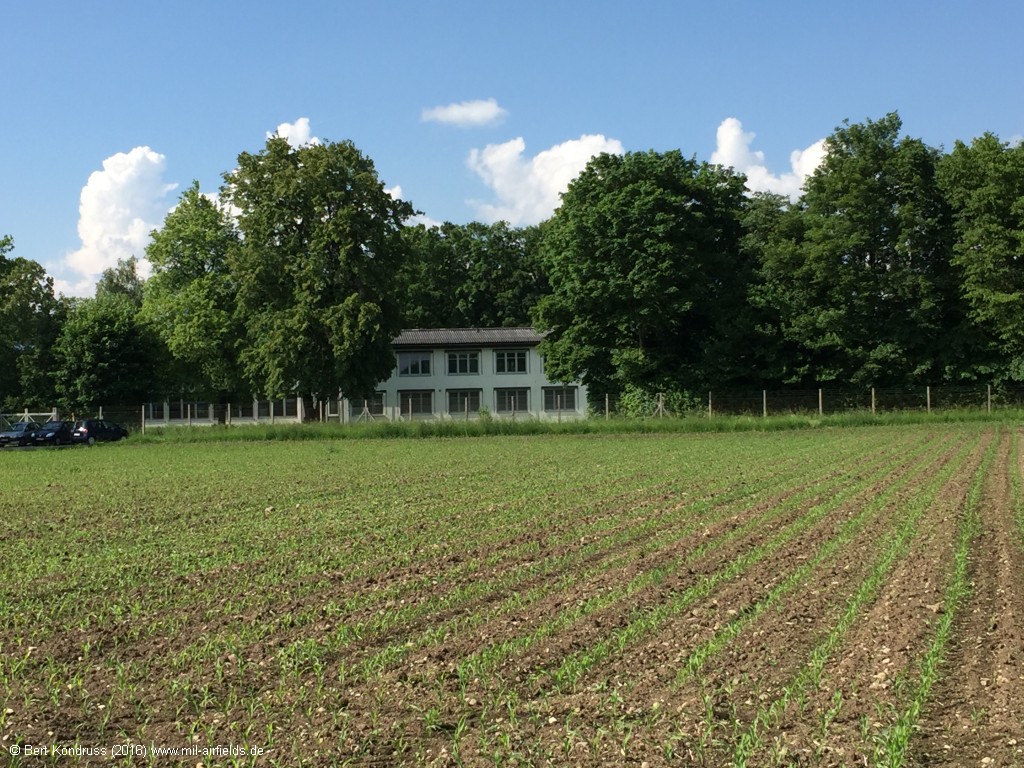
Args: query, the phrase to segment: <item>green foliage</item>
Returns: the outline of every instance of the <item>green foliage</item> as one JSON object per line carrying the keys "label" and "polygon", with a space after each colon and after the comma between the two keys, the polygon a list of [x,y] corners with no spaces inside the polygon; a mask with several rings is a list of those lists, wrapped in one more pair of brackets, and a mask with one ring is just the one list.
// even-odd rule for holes
{"label": "green foliage", "polygon": [[460,225],[447,222],[437,227],[407,227],[403,235],[409,248],[408,261],[403,271],[403,279],[407,292],[403,310],[403,326],[409,328],[455,327],[502,327],[529,326],[529,311],[548,289],[539,258],[539,227],[514,228],[503,222],[487,225],[476,222]]}
{"label": "green foliage", "polygon": [[13,237],[0,237],[0,409],[13,410],[31,406],[48,408],[53,396],[53,381],[48,359],[50,348],[57,334],[66,306],[53,296],[53,280],[37,262],[18,257],[8,258],[14,247]]}
{"label": "green foliage", "polygon": [[97,298],[103,298],[109,296],[123,296],[127,298],[137,307],[142,307],[144,282],[138,273],[138,260],[133,256],[126,259],[120,259],[115,267],[105,269],[96,285],[95,294]]}
{"label": "green foliage", "polygon": [[96,298],[84,300],[74,306],[63,326],[53,349],[59,403],[62,407],[79,412],[104,404],[141,403],[153,392],[154,382],[158,381],[155,364],[160,343],[139,321],[136,306],[129,296],[109,293]]}
{"label": "green foliage", "polygon": [[237,350],[243,335],[243,326],[235,311],[236,282],[229,271],[229,254],[239,241],[228,213],[199,191],[198,183],[194,182],[165,220],[163,228],[153,233],[147,256],[152,266],[152,275],[146,284],[142,315],[144,321],[165,344],[172,358],[167,365],[168,385],[173,392],[197,392],[216,400],[243,393]]}
{"label": "green foliage", "polygon": [[236,290],[236,317],[246,332],[239,357],[243,374],[253,391],[272,397],[293,391],[329,396],[338,392],[365,393],[390,374],[394,361],[389,342],[400,329],[399,285],[396,277],[404,261],[405,247],[400,236],[402,222],[414,213],[410,205],[386,193],[371,161],[350,142],[318,144],[292,148],[284,138],[272,137],[260,153],[239,155],[237,169],[225,175],[224,195],[238,210],[239,243],[230,257],[230,270]]}
{"label": "green foliage", "polygon": [[1010,146],[991,134],[986,134],[967,145],[958,141],[952,152],[943,158],[939,175],[944,192],[952,207],[957,237],[953,250],[953,263],[958,269],[963,294],[969,305],[971,319],[977,324],[981,343],[975,345],[977,354],[991,348],[993,339],[1000,352],[995,368],[1000,378],[1024,381],[1024,189],[1024,145]]}
{"label": "green foliage", "polygon": [[[916,139],[900,138],[901,121],[895,113],[876,121],[841,126],[826,142],[827,157],[807,182],[798,212],[777,217],[786,231],[771,233],[761,249],[761,283],[753,296],[760,309],[775,313],[778,334],[797,356],[783,367],[790,381],[803,383],[840,381],[861,385],[901,385],[941,380],[956,361],[959,302],[949,264],[952,242],[951,218],[935,176],[939,154]],[[792,214],[800,217],[800,223],[786,221]]]}
{"label": "green foliage", "polygon": [[648,418],[659,414],[659,407],[672,416],[706,413],[706,404],[702,398],[691,393],[675,390],[657,392],[628,384],[617,398],[618,413],[631,418]]}
{"label": "green foliage", "polygon": [[579,378],[598,391],[617,391],[629,384],[645,387],[696,387],[719,377],[723,356],[715,352],[721,337],[731,337],[744,300],[746,271],[740,249],[740,218],[744,203],[743,178],[727,170],[684,158],[678,150],[662,154],[651,151],[620,156],[605,154],[594,158],[563,196],[562,204],[544,232],[543,253],[552,291],[539,304],[534,317],[539,327],[551,332],[544,344],[548,378],[567,381]]}

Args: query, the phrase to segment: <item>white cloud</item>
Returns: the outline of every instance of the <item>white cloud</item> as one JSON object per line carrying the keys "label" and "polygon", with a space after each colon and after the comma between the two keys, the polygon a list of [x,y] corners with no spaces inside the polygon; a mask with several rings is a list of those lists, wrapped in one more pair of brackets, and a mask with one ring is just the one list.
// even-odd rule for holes
{"label": "white cloud", "polygon": [[274,133],[267,132],[267,138],[278,136],[286,139],[293,149],[308,145],[316,145],[321,143],[319,138],[311,135],[310,119],[305,117],[301,117],[293,123],[283,123],[279,125]]}
{"label": "white cloud", "polygon": [[162,178],[166,166],[165,157],[147,147],[137,147],[126,153],[118,153],[103,161],[102,169],[91,174],[80,195],[78,233],[82,243],[81,248],[65,256],[64,267],[75,275],[68,279],[55,280],[55,285],[68,295],[91,295],[95,281],[103,270],[115,266],[119,260],[134,256],[138,258],[140,276],[148,276],[150,266],[143,256],[151,231],[162,225],[168,209],[166,197],[178,185],[166,183]]}
{"label": "white cloud", "polygon": [[738,119],[730,117],[723,121],[717,129],[717,146],[711,157],[711,163],[733,168],[747,176],[747,187],[753,192],[770,192],[787,196],[793,199],[799,197],[806,177],[814,171],[825,157],[825,143],[823,138],[803,150],[794,150],[790,155],[791,172],[779,175],[772,174],[765,163],[764,152],[749,149],[757,134],[743,132],[742,125]]}
{"label": "white cloud", "polygon": [[567,141],[542,152],[532,158],[524,158],[525,142],[521,137],[504,143],[471,150],[466,164],[495,192],[498,200],[495,204],[469,201],[484,221],[491,222],[504,220],[515,226],[535,224],[547,219],[560,204],[560,196],[571,182],[585,167],[591,158],[602,153],[622,154],[624,150],[620,141],[600,135],[583,135],[579,139]]}
{"label": "white cloud", "polygon": [[435,122],[463,127],[472,127],[493,124],[499,122],[508,114],[506,110],[498,105],[494,97],[486,100],[476,100],[457,103],[425,109],[421,112],[421,121],[426,122]]}

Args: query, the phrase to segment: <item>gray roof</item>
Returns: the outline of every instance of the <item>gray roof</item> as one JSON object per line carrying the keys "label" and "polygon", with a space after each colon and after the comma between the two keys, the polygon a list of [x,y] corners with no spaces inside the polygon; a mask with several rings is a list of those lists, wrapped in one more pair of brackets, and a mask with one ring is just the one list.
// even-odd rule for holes
{"label": "gray roof", "polygon": [[454,328],[452,329],[404,329],[392,342],[393,347],[442,347],[465,346],[537,346],[545,336],[531,328]]}

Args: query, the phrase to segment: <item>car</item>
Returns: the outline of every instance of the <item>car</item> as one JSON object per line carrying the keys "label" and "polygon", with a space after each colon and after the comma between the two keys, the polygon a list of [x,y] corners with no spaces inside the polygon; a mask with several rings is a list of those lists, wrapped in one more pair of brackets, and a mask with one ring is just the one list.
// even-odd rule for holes
{"label": "car", "polygon": [[98,418],[89,418],[76,422],[72,435],[72,442],[92,445],[100,441],[116,441],[128,437],[128,431],[120,425]]}
{"label": "car", "polygon": [[38,423],[30,421],[24,421],[14,424],[10,429],[0,432],[0,447],[4,447],[13,445],[24,446],[30,442],[30,436],[33,431],[39,429],[40,425]]}
{"label": "car", "polygon": [[47,422],[30,434],[30,443],[36,445],[60,445],[72,443],[72,433],[76,422],[65,420],[52,420]]}

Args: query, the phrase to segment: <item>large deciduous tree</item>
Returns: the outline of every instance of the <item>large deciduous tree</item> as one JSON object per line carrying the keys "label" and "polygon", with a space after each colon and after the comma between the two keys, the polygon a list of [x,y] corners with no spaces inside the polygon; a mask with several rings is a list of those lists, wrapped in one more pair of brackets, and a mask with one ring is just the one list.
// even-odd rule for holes
{"label": "large deciduous tree", "polygon": [[547,289],[547,283],[539,259],[539,227],[515,228],[504,222],[489,224],[473,222],[465,225],[446,223],[436,227],[408,227],[405,234],[410,253],[404,280],[408,290],[402,319],[404,327],[505,327],[530,325],[530,311]]}
{"label": "large deciduous tree", "polygon": [[237,279],[230,273],[229,254],[239,243],[231,216],[222,207],[199,191],[198,183],[194,182],[182,195],[178,205],[166,218],[162,229],[154,232],[146,253],[152,267],[152,274],[145,286],[142,317],[165,344],[173,360],[167,378],[172,389],[200,394],[225,403],[234,395],[245,394],[238,359],[238,349],[242,340],[243,326],[236,310]]}
{"label": "large deciduous tree", "polygon": [[122,293],[106,293],[93,298],[79,301],[71,309],[54,346],[58,400],[63,407],[81,413],[99,406],[135,406],[145,401],[152,394],[157,378],[155,363],[158,357],[159,342],[139,320],[137,306],[130,296]]}
{"label": "large deciduous tree", "polygon": [[275,135],[258,154],[241,153],[237,169],[225,175],[224,195],[237,210],[241,238],[230,262],[236,285],[236,310],[246,332],[240,359],[243,373],[256,392],[273,397],[294,391],[328,397],[340,391],[364,394],[389,375],[394,363],[390,342],[401,328],[399,271],[403,262],[402,223],[415,212],[408,203],[392,197],[384,188],[371,161],[349,141],[292,147],[285,139]]}
{"label": "large deciduous tree", "polygon": [[615,392],[628,388],[690,390],[728,376],[729,358],[721,349],[744,305],[746,272],[740,248],[740,220],[744,204],[744,178],[728,170],[683,157],[679,151],[660,153],[652,151],[619,155],[603,154],[593,159],[563,195],[562,204],[544,230],[543,254],[552,292],[539,302],[536,314],[537,326],[550,332],[544,343],[547,375],[553,380],[581,379],[596,391]]}
{"label": "large deciduous tree", "polygon": [[[959,269],[962,292],[980,334],[996,343],[992,367],[997,379],[1024,380],[1024,143],[1012,147],[989,132],[968,145],[959,141],[940,164],[940,178],[946,195],[952,206],[956,232],[953,261]],[[975,357],[982,357],[985,345],[975,345]]]}
{"label": "large deciduous tree", "polygon": [[807,182],[799,213],[800,223],[789,227],[789,237],[774,237],[762,253],[759,305],[775,312],[783,343],[798,355],[785,366],[789,383],[839,383],[901,385],[946,380],[958,363],[960,314],[953,272],[950,267],[952,236],[950,212],[935,175],[940,153],[916,139],[900,138],[901,120],[895,113],[876,121],[841,126],[826,141],[827,157]]}
{"label": "large deciduous tree", "polygon": [[53,381],[50,349],[59,330],[64,308],[62,302],[54,296],[53,281],[38,262],[19,257],[8,257],[15,247],[11,236],[2,236],[0,240],[0,408],[11,410],[26,408],[52,407]]}

